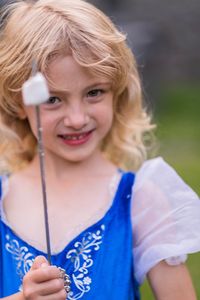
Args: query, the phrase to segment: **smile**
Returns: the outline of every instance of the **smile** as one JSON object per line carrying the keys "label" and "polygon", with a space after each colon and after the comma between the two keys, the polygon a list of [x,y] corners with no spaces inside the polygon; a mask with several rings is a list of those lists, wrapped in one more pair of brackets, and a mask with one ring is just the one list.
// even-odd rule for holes
{"label": "smile", "polygon": [[94,129],[87,132],[83,133],[68,134],[58,135],[59,139],[60,137],[64,143],[70,145],[74,146],[86,143],[90,138]]}
{"label": "smile", "polygon": [[88,133],[84,133],[86,134],[74,135],[63,135],[63,137],[62,135],[63,139],[68,140],[81,140],[82,139],[86,136],[87,136]]}

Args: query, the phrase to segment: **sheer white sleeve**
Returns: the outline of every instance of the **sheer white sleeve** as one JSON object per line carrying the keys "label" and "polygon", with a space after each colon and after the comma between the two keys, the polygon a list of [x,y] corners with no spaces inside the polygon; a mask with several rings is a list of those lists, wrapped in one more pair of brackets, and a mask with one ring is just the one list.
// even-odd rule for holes
{"label": "sheer white sleeve", "polygon": [[145,162],[136,175],[135,185],[133,186],[132,205],[131,211],[134,243],[133,247],[135,271],[136,280],[141,284],[150,269],[162,260],[166,260],[171,265],[186,261],[186,254],[200,251],[200,201],[198,196],[191,189],[162,158],[156,158]]}

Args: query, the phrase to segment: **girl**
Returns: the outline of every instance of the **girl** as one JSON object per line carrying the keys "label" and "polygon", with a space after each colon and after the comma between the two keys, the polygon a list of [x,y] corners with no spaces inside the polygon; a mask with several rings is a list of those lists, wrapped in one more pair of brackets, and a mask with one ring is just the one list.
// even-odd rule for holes
{"label": "girl", "polygon": [[[150,118],[142,104],[141,87],[136,65],[133,55],[127,45],[125,35],[119,31],[105,15],[93,6],[81,0],[40,0],[38,1],[17,1],[6,8],[2,16],[2,23],[0,45],[0,101],[1,123],[1,196],[0,245],[0,298],[10,300],[44,300],[79,299],[134,300],[139,299],[138,287],[147,276],[156,299],[163,300],[192,300],[196,299],[190,277],[184,264],[187,253],[192,253],[200,250],[200,204],[197,196],[177,175],[173,169],[160,158],[145,161],[147,149],[145,142],[147,135],[151,135],[153,128]],[[37,140],[37,130],[34,106],[23,105],[21,90],[22,84],[30,77],[32,61],[36,61],[39,69],[46,77],[50,93],[49,100],[40,106],[41,112],[45,158],[49,219],[52,256],[52,265],[48,264],[46,257],[45,232],[44,231],[38,155],[36,148]],[[71,291],[66,294],[61,273],[58,267],[64,268],[71,279]]]}

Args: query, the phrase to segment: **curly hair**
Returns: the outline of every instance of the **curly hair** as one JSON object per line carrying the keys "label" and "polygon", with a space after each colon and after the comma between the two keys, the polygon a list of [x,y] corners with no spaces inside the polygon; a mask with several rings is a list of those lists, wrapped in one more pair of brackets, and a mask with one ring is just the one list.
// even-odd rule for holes
{"label": "curly hair", "polygon": [[22,117],[23,111],[21,92],[21,87],[31,74],[31,67],[33,59],[37,62],[38,69],[48,77],[47,69],[52,57],[63,54],[70,55],[83,67],[89,70],[93,74],[110,80],[114,93],[114,99],[113,103],[114,113],[113,126],[102,142],[101,148],[104,154],[118,167],[136,169],[147,157],[147,147],[145,140],[147,133],[150,137],[154,127],[151,123],[151,117],[143,105],[142,90],[136,62],[132,52],[126,42],[126,35],[119,30],[107,16],[91,4],[81,0],[40,0],[36,1],[18,1],[7,6],[3,14],[7,16],[0,34],[0,126],[1,140],[0,153],[1,161],[7,162],[7,167],[12,171],[21,167],[32,160],[36,152],[36,146],[37,142],[30,128],[28,121]]}

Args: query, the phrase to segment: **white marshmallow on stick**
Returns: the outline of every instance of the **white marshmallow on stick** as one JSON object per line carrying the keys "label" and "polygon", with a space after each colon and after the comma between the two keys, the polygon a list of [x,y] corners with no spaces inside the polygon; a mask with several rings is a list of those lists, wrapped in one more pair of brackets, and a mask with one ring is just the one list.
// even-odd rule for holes
{"label": "white marshmallow on stick", "polygon": [[37,72],[36,75],[28,79],[22,86],[22,91],[23,101],[25,105],[39,105],[47,101],[50,95],[49,96],[49,92],[47,82],[43,74],[39,72]]}

